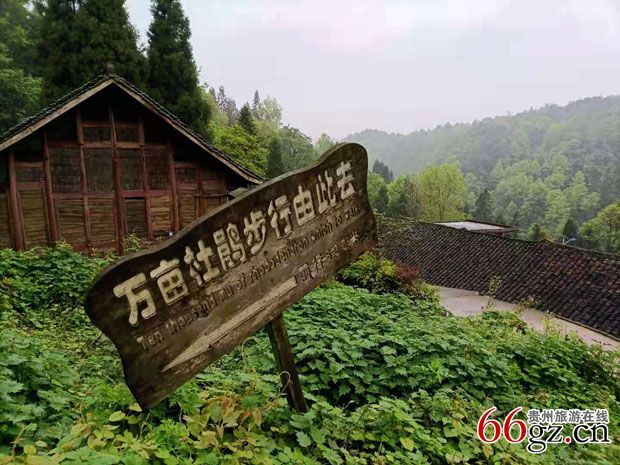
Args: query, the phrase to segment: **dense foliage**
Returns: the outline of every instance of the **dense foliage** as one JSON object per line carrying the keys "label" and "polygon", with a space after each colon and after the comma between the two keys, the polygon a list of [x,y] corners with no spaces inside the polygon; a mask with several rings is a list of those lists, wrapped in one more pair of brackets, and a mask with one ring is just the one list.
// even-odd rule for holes
{"label": "dense foliage", "polygon": [[37,39],[39,54],[43,63],[42,75],[44,83],[44,101],[50,102],[106,71],[108,64],[114,67],[115,72],[140,86],[143,85],[146,72],[146,61],[137,44],[137,34],[130,22],[123,0],[83,0],[79,1],[49,0],[41,6],[41,22]]}
{"label": "dense foliage", "polygon": [[[460,212],[461,216],[483,214],[479,219],[517,224],[525,236],[534,223],[550,238],[560,240],[566,223],[572,221],[579,229],[600,211],[620,199],[620,96],[601,98],[589,98],[577,101],[563,107],[552,105],[511,116],[488,118],[468,124],[444,125],[429,131],[423,130],[404,135],[368,130],[350,136],[346,139],[364,144],[372,158],[380,160],[401,176],[411,172],[422,172],[432,166],[447,163],[457,163],[465,178],[467,187]],[[571,244],[618,252],[618,249],[602,248],[599,242],[589,240],[593,233],[579,230],[577,234],[563,240],[576,239]],[[398,200],[390,194],[390,206],[387,212],[396,215],[402,215]],[[420,194],[413,188],[408,195],[411,204],[419,203]],[[424,209],[405,213],[424,220]],[[482,212],[476,210],[480,202],[487,205]],[[425,215],[433,221],[438,221],[437,215]]]}
{"label": "dense foliage", "polygon": [[[539,458],[503,441],[484,446],[475,436],[475,425],[482,411],[495,404],[502,414],[514,407],[607,408],[611,411],[612,436],[620,432],[620,414],[617,354],[607,353],[561,334],[532,332],[515,316],[490,312],[471,319],[451,318],[435,303],[392,292],[378,294],[332,282],[309,294],[286,313],[286,321],[310,409],[305,415],[290,411],[281,393],[266,334],[259,333],[174,393],[170,398],[148,412],[142,412],[123,384],[121,366],[111,344],[86,321],[77,297],[106,260],[88,259],[63,246],[57,249],[25,252],[4,251],[0,258],[3,280],[0,297],[3,307],[0,325],[0,463],[65,464],[171,464],[190,463],[213,464],[437,464],[480,463],[613,464],[620,446],[553,446]],[[390,264],[368,256],[342,274],[363,281],[377,273],[394,276]],[[36,297],[28,288],[38,285]]]}
{"label": "dense foliage", "polygon": [[239,110],[235,101],[227,95],[223,85],[217,90],[200,84],[190,42],[190,23],[179,0],[151,0],[152,20],[147,33],[148,44],[144,51],[139,44],[137,33],[129,21],[124,0],[48,0],[42,1],[12,0],[0,9],[0,113],[0,133],[19,121],[34,113],[52,100],[105,72],[114,72],[143,88],[159,102],[233,158],[261,175],[272,177],[305,166],[334,143],[325,133],[320,137],[315,148],[311,139],[297,128],[282,125],[282,108],[276,99],[270,96],[262,99],[256,90],[252,105],[246,104]]}
{"label": "dense foliage", "polygon": [[191,33],[189,21],[184,12],[179,0],[156,0],[152,2],[151,11],[153,19],[148,32],[148,77],[147,82],[149,91],[154,98],[170,110],[181,119],[195,128],[206,130],[206,126],[209,120],[211,110],[198,85],[198,72],[193,57],[190,41]]}

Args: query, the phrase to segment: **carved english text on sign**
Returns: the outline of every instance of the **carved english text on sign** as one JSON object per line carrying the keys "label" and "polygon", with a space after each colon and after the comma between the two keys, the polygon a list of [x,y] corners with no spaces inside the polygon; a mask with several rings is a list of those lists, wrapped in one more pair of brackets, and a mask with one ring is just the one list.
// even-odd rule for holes
{"label": "carved english text on sign", "polygon": [[358,144],[342,144],[330,150],[313,166],[281,177],[264,184],[197,220],[161,246],[124,258],[102,272],[88,293],[86,305],[90,318],[115,344],[122,358],[127,383],[141,406],[149,408],[205,367],[229,351],[274,318],[286,308],[376,243],[375,220],[369,205],[366,188],[367,158],[365,150]]}

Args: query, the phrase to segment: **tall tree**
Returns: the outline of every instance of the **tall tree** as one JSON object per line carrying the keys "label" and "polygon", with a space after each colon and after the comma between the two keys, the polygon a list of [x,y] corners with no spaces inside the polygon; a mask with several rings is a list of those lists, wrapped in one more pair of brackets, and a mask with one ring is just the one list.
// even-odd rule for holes
{"label": "tall tree", "polygon": [[416,178],[412,175],[409,176],[403,175],[398,177],[392,182],[387,185],[389,200],[389,214],[396,217],[404,217],[420,219],[421,214],[421,208],[419,192]]}
{"label": "tall tree", "polygon": [[476,206],[475,210],[473,214],[474,219],[482,221],[491,221],[493,217],[493,209],[491,197],[489,190],[485,188],[481,193],[476,202]]}
{"label": "tall tree", "polygon": [[276,177],[284,173],[284,168],[282,160],[281,144],[278,138],[274,138],[269,146],[269,150],[267,158],[267,169],[266,171],[267,177],[272,178]]}
{"label": "tall tree", "polygon": [[256,135],[256,128],[252,114],[251,108],[248,103],[244,104],[239,113],[238,123],[247,133],[252,135]]}
{"label": "tall tree", "polygon": [[285,172],[304,167],[316,157],[312,143],[312,140],[298,129],[290,126],[285,126],[279,129],[278,136],[282,145],[282,156]]}
{"label": "tall tree", "polygon": [[260,100],[260,96],[258,90],[255,90],[253,98],[252,109],[252,111],[256,114],[257,111],[261,102]]}
{"label": "tall tree", "polygon": [[336,144],[327,134],[323,133],[318,139],[315,145],[315,151],[318,156],[322,155],[328,150]]}
{"label": "tall tree", "polygon": [[249,134],[238,124],[228,125],[216,127],[213,133],[213,141],[214,145],[237,161],[261,175],[265,175],[267,160],[267,149],[260,145],[256,137]]}
{"label": "tall tree", "polygon": [[220,110],[226,117],[229,125],[235,124],[237,121],[239,113],[236,103],[232,98],[227,97],[224,86],[220,86],[217,93],[216,98],[217,103]]}
{"label": "tall tree", "polygon": [[44,98],[48,100],[58,97],[98,75],[104,73],[108,64],[114,65],[115,72],[140,86],[144,84],[145,68],[145,60],[137,45],[137,34],[130,22],[123,0],[48,0],[47,6],[43,7],[39,41],[39,51],[43,58]]}
{"label": "tall tree", "polygon": [[563,241],[568,241],[573,239],[575,243],[576,246],[579,240],[578,233],[578,229],[577,225],[572,217],[569,217],[565,223],[561,233]]}
{"label": "tall tree", "polygon": [[376,202],[375,206],[378,212],[385,214],[388,212],[389,206],[390,201],[387,187],[384,182],[379,189],[377,196]]}
{"label": "tall tree", "polygon": [[40,71],[36,51],[36,30],[40,19],[39,10],[29,8],[29,2],[25,0],[18,0],[8,1],[4,0],[0,5],[0,134],[18,121],[38,111],[41,92],[41,79],[36,77]]}
{"label": "tall tree", "polygon": [[382,177],[374,173],[369,172],[367,178],[367,188],[368,196],[370,203],[372,207],[376,209],[378,193],[381,187],[386,184]]}
{"label": "tall tree", "polygon": [[421,173],[419,180],[419,186],[424,219],[431,222],[459,220],[463,217],[462,209],[464,205],[466,189],[465,179],[463,174],[457,164],[447,163],[429,168],[428,168]]}
{"label": "tall tree", "polygon": [[261,101],[260,100],[254,109],[253,107],[253,111],[257,119],[269,122],[277,127],[281,127],[282,112],[282,108],[278,101],[274,97],[268,96]]}
{"label": "tall tree", "polygon": [[529,240],[534,241],[541,241],[547,238],[547,235],[544,229],[537,223],[533,223],[528,232],[527,236]]}
{"label": "tall tree", "polygon": [[615,202],[600,211],[596,217],[583,224],[580,233],[584,240],[592,247],[598,248],[603,251],[618,254],[620,253],[620,202]]}
{"label": "tall tree", "polygon": [[179,0],[152,0],[151,11],[153,18],[148,31],[148,87],[153,97],[168,108],[185,122],[198,129],[204,126],[210,117],[210,108],[199,91],[198,72],[193,56],[190,41],[191,33],[189,21],[184,12]]}
{"label": "tall tree", "polygon": [[29,116],[38,109],[41,90],[41,79],[33,77],[25,72],[21,69],[17,68],[7,54],[4,45],[0,43],[0,134],[19,121]]}
{"label": "tall tree", "polygon": [[81,46],[81,42],[78,31],[76,17],[78,6],[77,2],[70,0],[48,0],[46,5],[41,7],[42,15],[40,33],[37,44],[38,50],[43,62],[44,100],[50,101],[80,84],[76,75],[80,60],[79,53]]}
{"label": "tall tree", "polygon": [[30,0],[1,0],[0,5],[0,44],[6,47],[6,54],[12,61],[12,66],[16,69],[21,69],[27,74],[37,77],[42,75],[41,60],[37,50],[37,36],[41,18],[41,9]]}
{"label": "tall tree", "polygon": [[393,174],[387,165],[380,160],[376,159],[373,164],[372,172],[381,175],[384,179],[387,184],[388,183],[393,181]]}

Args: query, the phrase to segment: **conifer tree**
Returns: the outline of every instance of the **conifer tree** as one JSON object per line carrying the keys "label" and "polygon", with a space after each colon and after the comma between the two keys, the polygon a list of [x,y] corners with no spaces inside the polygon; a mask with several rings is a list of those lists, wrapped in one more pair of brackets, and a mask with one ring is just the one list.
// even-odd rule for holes
{"label": "conifer tree", "polygon": [[256,135],[256,129],[252,114],[252,112],[248,103],[244,104],[239,113],[238,123],[247,133],[252,135]]}
{"label": "conifer tree", "polygon": [[481,221],[492,221],[492,212],[493,210],[491,196],[489,190],[485,188],[480,195],[476,201],[476,207],[474,213],[473,212],[474,219]]}
{"label": "conifer tree", "polygon": [[394,179],[392,171],[389,169],[388,165],[377,159],[373,164],[372,172],[381,175],[384,179],[386,183],[391,183]]}
{"label": "conifer tree", "polygon": [[137,45],[137,34],[130,22],[123,0],[49,0],[46,6],[42,7],[42,20],[38,48],[43,59],[44,99],[50,100],[58,97],[91,79],[105,72],[108,64],[112,64],[117,74],[140,86],[144,84],[145,68],[145,59]]}
{"label": "conifer tree", "polygon": [[76,25],[77,3],[70,0],[48,0],[47,5],[41,7],[42,13],[40,32],[37,45],[38,50],[43,62],[43,97],[45,101],[49,101],[64,94],[72,88],[78,86],[76,74],[79,61],[80,40]]}
{"label": "conifer tree", "polygon": [[129,17],[125,5],[125,0],[84,0],[77,14],[78,25],[83,41],[83,48],[80,52],[81,59],[80,61],[85,71],[82,79],[86,80],[104,72],[107,64],[113,64],[115,73],[127,79],[140,87],[144,85],[144,81],[146,69],[146,61],[137,44],[137,32],[129,21]]}
{"label": "conifer tree", "polygon": [[533,223],[528,232],[528,239],[532,241],[541,241],[547,238],[547,235],[543,228],[537,223]]}
{"label": "conifer tree", "polygon": [[255,90],[253,98],[252,111],[256,114],[257,111],[261,102],[260,103],[260,98],[258,90]]}
{"label": "conifer tree", "polygon": [[575,222],[572,217],[569,217],[566,222],[562,230],[562,234],[566,240],[574,239],[578,240],[578,228]]}
{"label": "conifer tree", "polygon": [[388,192],[386,184],[382,184],[378,192],[376,203],[376,208],[378,212],[386,214],[389,208],[389,199]]}
{"label": "conifer tree", "polygon": [[179,0],[152,0],[151,11],[153,18],[148,31],[148,89],[152,96],[186,123],[198,129],[204,128],[210,116],[210,108],[200,92],[197,67],[194,60],[190,43],[191,34],[189,20],[185,15]]}
{"label": "conifer tree", "polygon": [[267,161],[267,175],[270,179],[278,176],[284,172],[284,168],[282,158],[281,148],[281,144],[278,138],[274,138],[270,144],[268,156]]}

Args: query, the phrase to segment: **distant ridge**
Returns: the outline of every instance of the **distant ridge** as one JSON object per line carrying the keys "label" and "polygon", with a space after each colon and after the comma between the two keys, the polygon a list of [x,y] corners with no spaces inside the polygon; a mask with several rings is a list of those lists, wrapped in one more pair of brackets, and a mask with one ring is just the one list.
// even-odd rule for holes
{"label": "distant ridge", "polygon": [[620,152],[620,95],[603,97],[591,97],[573,101],[564,106],[550,104],[513,115],[489,117],[468,123],[444,124],[430,130],[417,130],[408,134],[390,133],[375,129],[367,129],[347,136],[343,140],[361,143],[367,148],[371,160],[381,159],[398,175],[419,171],[428,166],[448,161],[459,161],[464,172],[471,172],[484,181],[498,160],[502,160],[508,165],[523,159],[530,159],[537,154],[557,148],[559,144],[572,142],[574,151],[563,150],[563,154],[576,164],[573,169],[582,169],[585,160],[578,159],[586,151],[590,156],[586,163],[605,169]]}

